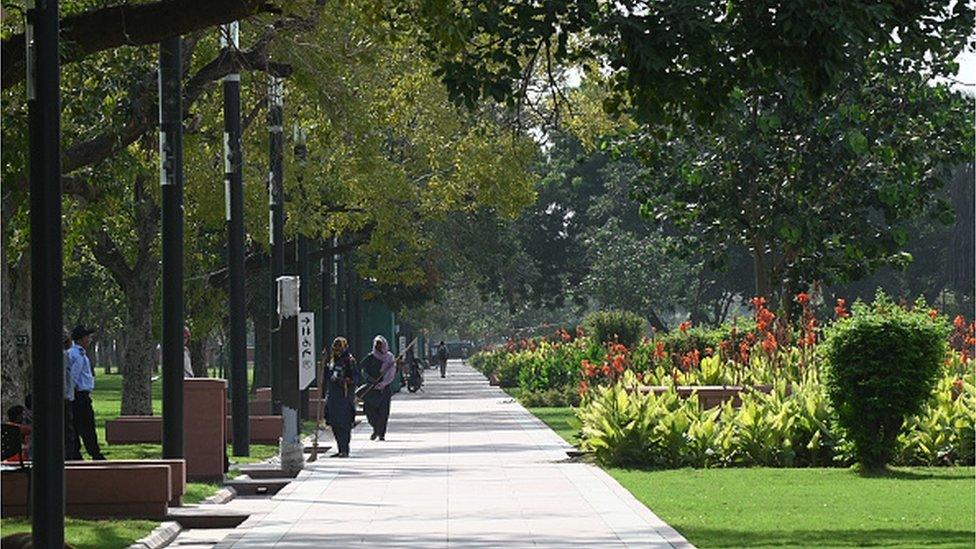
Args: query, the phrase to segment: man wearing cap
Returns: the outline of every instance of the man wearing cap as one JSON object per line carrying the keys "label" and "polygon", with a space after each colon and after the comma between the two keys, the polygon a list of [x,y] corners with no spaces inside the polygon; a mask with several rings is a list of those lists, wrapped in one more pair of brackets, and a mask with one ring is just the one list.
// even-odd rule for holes
{"label": "man wearing cap", "polygon": [[91,340],[91,335],[95,331],[78,324],[72,331],[71,336],[74,343],[68,351],[71,368],[71,377],[75,387],[73,406],[73,421],[75,429],[74,452],[68,453],[80,457],[80,444],[78,438],[83,442],[86,450],[93,460],[105,460],[100,450],[95,429],[95,420],[91,397],[91,393],[94,388],[94,377],[90,362],[86,352]]}
{"label": "man wearing cap", "polygon": [[66,459],[71,460],[78,460],[82,459],[79,450],[76,446],[76,440],[73,422],[73,405],[75,388],[73,379],[71,375],[71,360],[68,352],[72,346],[72,340],[71,335],[68,329],[64,326],[63,331],[63,359],[64,381],[64,413],[65,429],[64,427]]}

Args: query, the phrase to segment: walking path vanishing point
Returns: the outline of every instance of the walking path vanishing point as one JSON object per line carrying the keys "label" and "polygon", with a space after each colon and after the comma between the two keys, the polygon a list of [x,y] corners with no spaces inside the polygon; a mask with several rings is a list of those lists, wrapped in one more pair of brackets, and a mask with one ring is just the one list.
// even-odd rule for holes
{"label": "walking path vanishing point", "polygon": [[[404,390],[394,398],[387,441],[369,441],[370,428],[365,422],[354,431],[350,459],[322,459],[308,465],[298,478],[271,500],[233,500],[227,506],[248,506],[252,518],[227,534],[217,548],[317,547],[468,548],[524,547],[692,547],[682,536],[652,513],[599,467],[567,460],[569,445],[500,389],[489,386],[483,375],[457,361],[451,361],[446,380],[428,370],[423,391],[411,395]],[[176,546],[192,547],[194,530],[178,537]]]}

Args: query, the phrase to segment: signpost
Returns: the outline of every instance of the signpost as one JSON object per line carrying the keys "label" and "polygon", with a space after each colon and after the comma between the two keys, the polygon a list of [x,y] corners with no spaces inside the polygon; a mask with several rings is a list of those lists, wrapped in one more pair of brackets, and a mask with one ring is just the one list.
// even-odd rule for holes
{"label": "signpost", "polygon": [[316,362],[315,343],[315,314],[312,312],[300,312],[298,319],[298,345],[299,367],[298,390],[306,390],[315,379],[315,366]]}

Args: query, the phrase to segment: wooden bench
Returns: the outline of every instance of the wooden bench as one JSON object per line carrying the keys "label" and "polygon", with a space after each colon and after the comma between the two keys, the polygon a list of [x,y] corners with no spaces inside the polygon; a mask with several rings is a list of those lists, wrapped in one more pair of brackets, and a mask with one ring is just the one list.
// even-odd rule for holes
{"label": "wooden bench", "polygon": [[769,394],[772,390],[772,385],[759,385],[755,386],[679,386],[675,387],[667,386],[643,386],[638,389],[645,394],[652,392],[659,395],[673,390],[682,398],[689,398],[693,393],[697,393],[699,402],[702,409],[709,409],[723,405],[727,401],[732,400],[732,406],[736,408],[741,407],[741,393],[753,391]]}
{"label": "wooden bench", "polygon": [[[120,465],[107,462],[94,462],[83,466],[70,465],[65,467],[66,514],[73,517],[90,518],[117,517],[162,520],[167,515],[169,503],[173,498],[171,473],[173,469],[170,464],[148,464]],[[23,516],[27,514],[28,492],[26,475],[16,470],[1,470],[0,476],[3,492],[0,514],[4,516]]]}
{"label": "wooden bench", "polygon": [[108,467],[124,467],[136,465],[166,465],[170,467],[171,471],[171,492],[172,496],[169,502],[170,507],[177,507],[182,505],[182,499],[186,492],[186,463],[184,459],[147,459],[145,460],[122,460],[100,461],[66,461],[66,468],[89,467],[95,466]]}
{"label": "wooden bench", "polygon": [[[158,416],[122,416],[105,422],[106,443],[114,445],[119,444],[161,443],[162,437],[162,418]],[[282,422],[281,416],[260,416],[250,415],[249,420],[249,434],[251,443],[266,444],[277,444],[281,436]],[[226,416],[225,440],[229,443],[232,439],[232,416]]]}

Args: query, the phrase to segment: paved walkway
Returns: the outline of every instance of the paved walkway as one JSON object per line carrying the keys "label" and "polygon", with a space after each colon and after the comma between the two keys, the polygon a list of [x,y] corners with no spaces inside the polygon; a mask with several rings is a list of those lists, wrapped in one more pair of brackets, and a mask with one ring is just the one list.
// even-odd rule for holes
{"label": "paved walkway", "polygon": [[424,391],[411,395],[404,390],[394,398],[387,441],[369,441],[370,428],[365,423],[355,430],[350,459],[325,459],[309,465],[299,478],[271,500],[260,502],[259,511],[240,527],[230,532],[217,547],[406,547],[427,548],[450,547],[483,548],[512,547],[691,547],[687,542],[599,468],[565,459],[569,445],[502,391],[489,386],[482,375],[457,361],[450,363],[446,380],[428,371]]}

